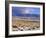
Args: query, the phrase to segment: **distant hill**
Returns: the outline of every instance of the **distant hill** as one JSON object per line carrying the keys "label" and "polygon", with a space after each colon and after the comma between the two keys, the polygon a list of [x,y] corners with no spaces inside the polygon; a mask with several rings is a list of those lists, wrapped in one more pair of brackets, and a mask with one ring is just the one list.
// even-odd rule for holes
{"label": "distant hill", "polygon": [[40,17],[40,15],[38,14],[18,14],[14,16],[26,17]]}

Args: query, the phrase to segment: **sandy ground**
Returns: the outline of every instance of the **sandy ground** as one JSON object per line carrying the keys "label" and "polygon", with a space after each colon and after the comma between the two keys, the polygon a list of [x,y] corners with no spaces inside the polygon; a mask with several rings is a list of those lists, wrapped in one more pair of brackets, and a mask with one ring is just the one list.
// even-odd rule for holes
{"label": "sandy ground", "polygon": [[23,20],[15,19],[17,17],[13,17],[12,20],[12,25],[13,29],[11,30],[16,31],[22,31],[31,30],[35,30],[40,28],[40,21],[31,21],[25,20],[27,21]]}

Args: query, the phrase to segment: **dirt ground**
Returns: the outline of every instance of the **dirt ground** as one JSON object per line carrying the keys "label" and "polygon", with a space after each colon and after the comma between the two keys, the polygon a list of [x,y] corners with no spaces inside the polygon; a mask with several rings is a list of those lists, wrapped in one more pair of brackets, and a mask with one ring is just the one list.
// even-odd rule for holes
{"label": "dirt ground", "polygon": [[[12,20],[12,24],[13,30],[17,28],[19,29],[23,28],[24,30],[26,28],[35,29],[40,28],[40,21],[30,21],[18,20]],[[28,29],[26,29],[26,30],[27,30]]]}

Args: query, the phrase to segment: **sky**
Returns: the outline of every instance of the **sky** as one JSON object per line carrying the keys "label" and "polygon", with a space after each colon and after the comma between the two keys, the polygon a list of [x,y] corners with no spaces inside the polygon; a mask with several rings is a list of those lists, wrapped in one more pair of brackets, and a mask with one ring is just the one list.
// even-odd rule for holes
{"label": "sky", "polygon": [[25,14],[29,15],[33,14],[38,15],[40,15],[40,8],[32,7],[12,7],[12,16],[18,16],[27,15]]}

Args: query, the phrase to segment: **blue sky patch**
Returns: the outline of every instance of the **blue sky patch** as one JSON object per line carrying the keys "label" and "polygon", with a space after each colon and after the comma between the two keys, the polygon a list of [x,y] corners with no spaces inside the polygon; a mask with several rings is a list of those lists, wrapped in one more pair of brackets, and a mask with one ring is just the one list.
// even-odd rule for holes
{"label": "blue sky patch", "polygon": [[12,16],[28,16],[26,17],[30,16],[28,17],[32,16],[36,16],[34,15],[39,16],[40,14],[40,8],[32,7],[12,7]]}

